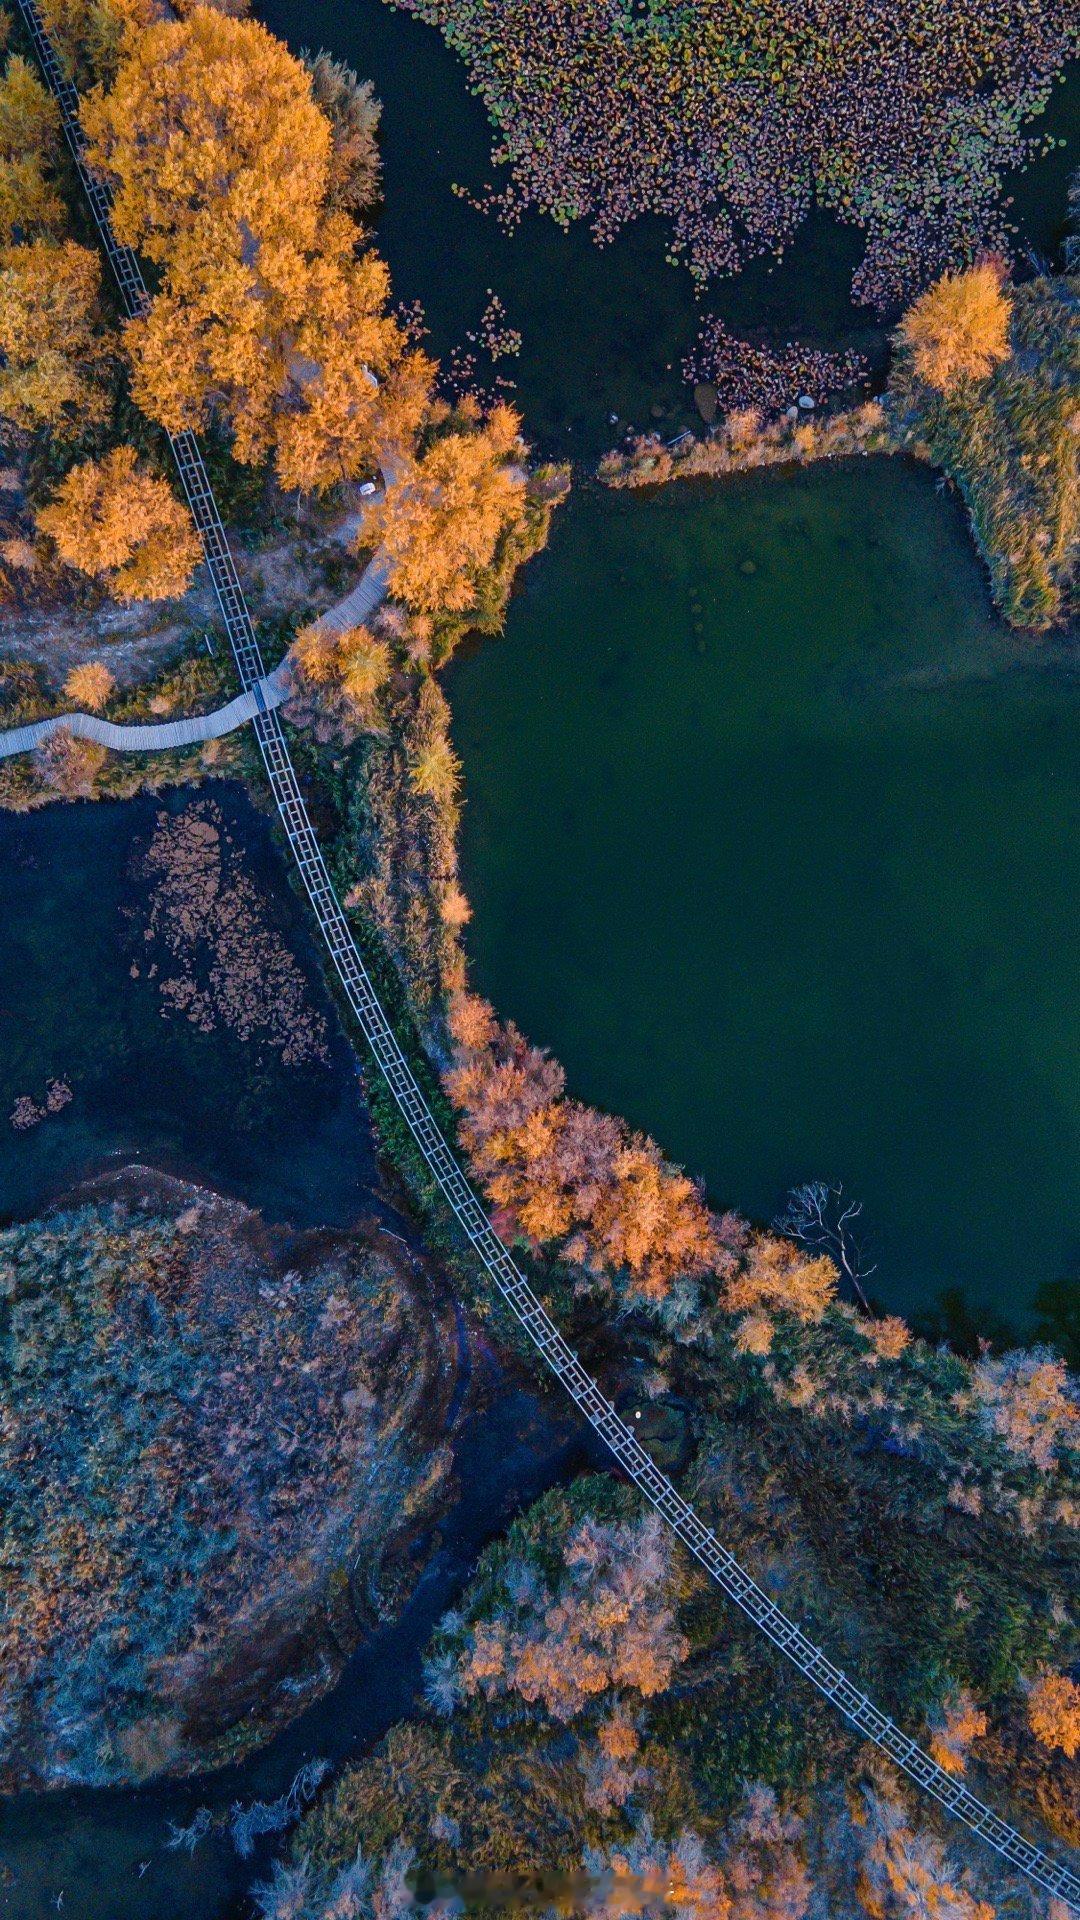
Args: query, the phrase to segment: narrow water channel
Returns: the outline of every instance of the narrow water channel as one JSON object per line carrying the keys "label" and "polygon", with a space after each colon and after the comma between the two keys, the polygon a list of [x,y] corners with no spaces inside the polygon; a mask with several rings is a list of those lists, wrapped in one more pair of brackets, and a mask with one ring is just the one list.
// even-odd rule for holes
{"label": "narrow water channel", "polygon": [[[193,801],[192,793],[50,808],[26,817],[0,813],[0,1035],[0,1219],[30,1215],[89,1173],[136,1158],[218,1186],[281,1221],[346,1226],[374,1212],[411,1231],[383,1197],[355,1060],[322,979],[318,958],[268,823],[237,785],[209,783],[198,790],[197,806],[213,805],[257,888],[264,923],[278,930],[303,972],[310,1004],[327,1022],[327,1058],[296,1067],[221,1026],[205,1033],[166,1007],[144,961],[134,979],[148,904],[139,862],[159,815],[174,817]],[[0,1913],[4,1920],[39,1920],[56,1911],[69,1920],[230,1920],[251,1914],[250,1885],[265,1875],[278,1842],[263,1840],[253,1861],[240,1859],[227,1832],[231,1805],[280,1797],[305,1761],[318,1756],[336,1767],[368,1747],[409,1709],[422,1683],[422,1654],[433,1626],[464,1584],[483,1545],[544,1490],[600,1458],[599,1448],[561,1398],[539,1395],[501,1368],[484,1339],[461,1324],[469,1389],[449,1410],[455,1491],[412,1597],[396,1623],[368,1637],[335,1686],[259,1754],[205,1779],[126,1791],[80,1790],[0,1799]],[[9,1124],[14,1102],[60,1077],[71,1087],[71,1102],[24,1130]],[[169,1822],[186,1826],[201,1805],[212,1810],[216,1827],[192,1855],[168,1848]]]}
{"label": "narrow water channel", "polygon": [[[536,1395],[502,1374],[481,1337],[474,1336],[474,1369],[481,1405],[465,1412],[453,1438],[455,1479],[460,1494],[444,1517],[430,1559],[398,1621],[371,1636],[352,1659],[337,1686],[261,1752],[241,1765],[201,1779],[125,1791],[88,1791],[0,1799],[0,1914],[7,1920],[43,1920],[57,1910],[68,1920],[249,1920],[252,1884],[265,1878],[281,1840],[262,1840],[252,1860],[241,1860],[229,1836],[229,1811],[234,1802],[272,1801],[286,1791],[304,1762],[320,1757],[336,1769],[370,1748],[393,1723],[408,1714],[423,1685],[422,1656],[433,1628],[466,1583],[480,1550],[543,1492],[586,1467],[609,1464],[566,1401]],[[192,1853],[168,1847],[170,1823],[187,1826],[202,1806],[214,1815],[214,1830]]]}

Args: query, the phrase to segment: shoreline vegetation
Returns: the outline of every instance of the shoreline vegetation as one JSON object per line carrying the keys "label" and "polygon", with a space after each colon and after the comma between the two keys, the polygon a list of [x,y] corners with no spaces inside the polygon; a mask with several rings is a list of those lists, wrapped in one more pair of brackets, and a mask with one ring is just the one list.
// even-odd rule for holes
{"label": "shoreline vegetation", "polygon": [[[223,470],[264,500],[289,485],[334,498],[396,437],[404,457],[376,520],[391,561],[389,599],[365,626],[331,635],[309,618],[288,634],[295,692],[287,714],[343,899],[450,1138],[456,1137],[502,1233],[612,1399],[771,1593],[816,1632],[905,1725],[928,1732],[935,1755],[1067,1845],[1080,1844],[1078,1634],[1080,1400],[1063,1356],[1047,1347],[966,1358],[916,1339],[900,1319],[840,1299],[843,1241],[714,1215],[700,1189],[647,1138],[567,1094],[562,1069],[470,992],[462,935],[470,913],[456,870],[460,775],[438,672],[466,631],[497,632],[516,569],[540,545],[567,480],[560,468],[532,469],[513,409],[438,397],[435,368],[390,309],[386,271],[354,224],[346,186],[371,97],[351,75],[324,113],[307,70],[255,23],[189,1],[167,22],[137,0],[99,0],[92,12],[48,0],[80,79],[102,82],[86,107],[94,153],[116,191],[119,230],[161,274],[150,315],[113,341],[123,416],[218,427],[232,446]],[[596,1475],[547,1498],[491,1549],[431,1647],[428,1703],[320,1799],[259,1899],[267,1920],[385,1919],[410,1907],[417,1864],[476,1907],[491,1889],[471,1872],[631,1877],[647,1914],[671,1899],[709,1920],[800,1920],[815,1910],[876,1920],[992,1920],[1017,1898],[1011,1879],[883,1773],[703,1581],[613,1476]],[[120,592],[156,571],[168,505],[106,438],[52,475],[43,538],[72,544]],[[15,241],[4,261],[32,315],[17,404],[41,408],[43,290],[68,268],[81,344],[52,343],[71,382],[94,382],[99,324],[49,202],[40,239]],[[106,1283],[24,1228],[11,1251],[27,1264],[28,1342],[43,1339],[42,1280],[52,1272],[96,1313],[122,1312],[126,1289],[105,1222]],[[431,1244],[501,1338],[521,1348],[452,1245],[388,1094],[368,1089],[387,1155],[410,1186]],[[956,385],[931,378],[937,327],[909,340],[920,406],[968,405],[974,348]],[[147,1255],[145,1327],[175,1309]],[[573,1880],[573,1911],[618,1911],[618,1899]],[[25,428],[28,462],[64,424],[36,414]],[[273,1350],[278,1324],[255,1309],[253,1338]],[[988,380],[1007,362],[994,308]],[[145,517],[140,541],[119,539],[134,501]],[[109,1327],[102,1347],[141,1360]],[[243,188],[208,199],[222,170]]]}
{"label": "shoreline vegetation", "polygon": [[906,453],[943,471],[964,500],[975,545],[988,570],[994,602],[1011,626],[1035,634],[1073,622],[1080,608],[1080,435],[1076,429],[1080,381],[1080,277],[1063,272],[1010,288],[999,263],[988,260],[965,273],[945,276],[912,304],[897,330],[892,371],[883,397],[819,416],[815,408],[791,404],[782,413],[751,403],[731,409],[703,438],[688,434],[669,446],[652,433],[608,453],[599,463],[598,478],[610,488],[634,488],[870,454]]}

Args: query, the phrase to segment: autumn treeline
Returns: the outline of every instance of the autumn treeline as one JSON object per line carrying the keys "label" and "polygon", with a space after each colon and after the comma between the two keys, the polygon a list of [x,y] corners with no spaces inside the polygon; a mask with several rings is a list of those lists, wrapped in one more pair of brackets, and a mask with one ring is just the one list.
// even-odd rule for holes
{"label": "autumn treeline", "polygon": [[500,1025],[487,1001],[461,991],[451,997],[447,1022],[458,1052],[444,1083],[461,1116],[460,1131],[474,1171],[494,1207],[494,1223],[505,1237],[548,1247],[581,1272],[583,1283],[614,1285],[625,1299],[657,1310],[674,1325],[693,1319],[699,1310],[701,1283],[708,1275],[721,1282],[727,1311],[761,1311],[771,1303],[806,1319],[818,1319],[837,1289],[837,1269],[826,1256],[805,1257],[793,1244],[767,1234],[751,1236],[735,1217],[715,1218],[693,1180],[666,1162],[655,1142],[616,1118],[566,1096],[564,1070],[544,1051],[528,1044],[512,1024]]}
{"label": "autumn treeline", "polygon": [[[50,553],[124,600],[164,598],[184,591],[199,553],[186,510],[154,465],[150,436],[128,445],[123,424],[125,386],[147,422],[171,431],[215,429],[239,464],[265,474],[279,490],[322,499],[386,466],[390,483],[363,539],[383,542],[393,592],[419,613],[467,610],[502,533],[524,513],[525,482],[519,418],[509,407],[455,414],[434,396],[435,365],[391,311],[389,273],[359,220],[378,194],[377,105],[367,84],[323,54],[301,61],[242,7],[185,1],[174,13],[152,0],[43,0],[46,23],[82,89],[88,158],[113,191],[113,229],[151,266],[154,290],[147,315],[118,327],[110,316],[98,254],[70,237],[63,188],[70,190],[54,103],[27,61],[13,53],[0,84],[0,423],[15,447],[45,442],[64,471],[35,524]],[[42,563],[33,541],[6,553],[9,568]]]}
{"label": "autumn treeline", "polygon": [[[777,1655],[754,1642],[653,1514],[642,1514],[630,1490],[600,1475],[543,1496],[482,1558],[464,1595],[436,1628],[426,1661],[426,1705],[393,1728],[373,1752],[343,1772],[256,1897],[265,1920],[318,1920],[342,1910],[368,1920],[411,1906],[408,1875],[427,1871],[484,1898],[484,1875],[545,1874],[562,1910],[598,1920],[628,1912],[659,1920],[674,1909],[701,1920],[799,1920],[825,1913],[849,1920],[993,1920],[1021,1903],[1020,1889],[995,1857],[933,1817],[892,1771],[829,1716],[815,1717],[804,1741],[792,1744],[789,1731],[806,1702],[794,1700]],[[1080,1747],[1080,1689],[1064,1675],[1046,1672],[1029,1688],[1021,1735],[1041,1766]],[[988,1716],[955,1695],[940,1717],[937,1743],[957,1775],[974,1765],[990,1731]],[[759,1513],[759,1552],[778,1574],[785,1552],[768,1548],[767,1509]]]}

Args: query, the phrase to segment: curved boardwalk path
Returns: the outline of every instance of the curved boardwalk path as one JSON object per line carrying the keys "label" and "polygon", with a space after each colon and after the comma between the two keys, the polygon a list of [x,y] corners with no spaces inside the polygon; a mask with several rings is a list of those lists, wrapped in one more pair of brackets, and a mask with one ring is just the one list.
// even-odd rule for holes
{"label": "curved boardwalk path", "polygon": [[252,720],[259,711],[271,711],[289,697],[281,667],[263,678],[257,689],[251,688],[210,713],[153,724],[117,724],[85,712],[64,713],[0,732],[0,759],[35,749],[53,733],[63,729],[78,737],[93,740],[115,751],[130,752],[158,751],[188,746],[226,735]]}
{"label": "curved boardwalk path", "polygon": [[[271,711],[284,703],[289,695],[286,665],[284,659],[272,672],[228,702],[206,714],[157,723],[116,724],[84,711],[60,714],[0,732],[0,759],[35,749],[54,732],[62,730],[120,752],[151,752],[184,747],[222,737],[253,720],[258,713]],[[323,630],[343,633],[364,622],[386,597],[390,569],[380,550],[375,553],[352,591],[321,615],[315,624]],[[387,480],[394,478],[394,466],[388,457],[384,469]],[[362,524],[362,514],[356,515],[357,525]]]}
{"label": "curved boardwalk path", "polygon": [[[487,1273],[549,1366],[628,1475],[659,1511],[673,1532],[757,1627],[847,1719],[955,1817],[984,1839],[1001,1857],[1080,1915],[1080,1877],[1024,1838],[911,1740],[774,1604],[659,1469],[583,1367],[493,1229],[487,1215],[444,1138],[382,1008],[333,887],[302,797],[279,716],[266,708],[261,692],[265,671],[198,445],[192,434],[174,437],[173,451],[201,537],[244,688],[253,692],[259,709],[253,723],[286,835],[348,1001],[446,1202]],[[148,297],[136,255],[113,240],[108,191],[84,163],[76,90],[65,80],[34,0],[18,0],[45,73],[60,105],[66,135],[129,313],[143,313]]]}

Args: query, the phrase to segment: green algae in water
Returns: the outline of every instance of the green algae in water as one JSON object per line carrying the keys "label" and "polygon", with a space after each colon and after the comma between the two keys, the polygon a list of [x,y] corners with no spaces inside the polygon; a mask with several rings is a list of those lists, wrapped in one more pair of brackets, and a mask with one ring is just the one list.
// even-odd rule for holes
{"label": "green algae in water", "polygon": [[1073,1202],[1080,1123],[1080,699],[1068,660],[1009,634],[995,617],[959,511],[925,471],[881,459],[643,496],[579,494],[512,604],[506,634],[454,662],[447,681],[465,774],[464,881],[475,910],[468,937],[476,986],[565,1063],[572,1092],[628,1116],[707,1183],[712,1200],[770,1219],[793,1182],[828,1177],[862,1200],[880,1264],[873,1286],[890,1305],[914,1311],[959,1284],[977,1309],[1020,1319],[1040,1282],[1077,1272]]}

